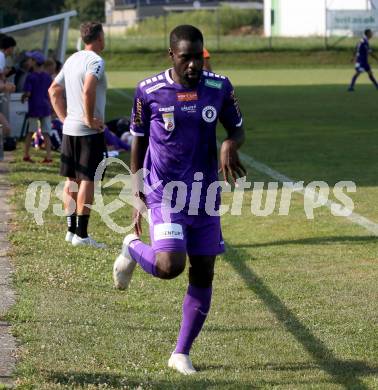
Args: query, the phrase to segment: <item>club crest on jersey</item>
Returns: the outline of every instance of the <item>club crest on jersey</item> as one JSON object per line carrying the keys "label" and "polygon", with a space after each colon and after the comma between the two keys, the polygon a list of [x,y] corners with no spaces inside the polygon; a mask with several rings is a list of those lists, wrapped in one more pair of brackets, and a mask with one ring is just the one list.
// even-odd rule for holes
{"label": "club crest on jersey", "polygon": [[202,112],[202,116],[203,120],[209,123],[211,123],[215,121],[217,116],[217,112],[214,106],[207,106],[203,108]]}
{"label": "club crest on jersey", "polygon": [[165,130],[169,131],[169,132],[173,131],[175,127],[174,115],[171,111],[170,113],[163,113],[162,115],[164,123]]}

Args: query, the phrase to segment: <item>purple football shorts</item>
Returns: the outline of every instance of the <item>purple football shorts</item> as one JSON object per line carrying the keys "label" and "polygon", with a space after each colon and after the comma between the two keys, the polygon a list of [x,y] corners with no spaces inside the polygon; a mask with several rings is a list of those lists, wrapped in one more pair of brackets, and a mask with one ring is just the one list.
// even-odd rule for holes
{"label": "purple football shorts", "polygon": [[189,256],[193,255],[215,256],[224,252],[225,248],[221,230],[220,216],[197,215],[191,216],[184,212],[180,212],[170,213],[165,209],[158,207],[157,208],[148,209],[150,236],[152,248],[157,252],[187,252]]}

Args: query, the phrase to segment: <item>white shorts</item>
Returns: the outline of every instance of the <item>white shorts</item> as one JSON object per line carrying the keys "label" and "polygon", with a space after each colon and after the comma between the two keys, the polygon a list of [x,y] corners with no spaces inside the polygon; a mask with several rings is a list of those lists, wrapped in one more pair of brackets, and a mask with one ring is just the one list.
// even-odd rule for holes
{"label": "white shorts", "polygon": [[37,132],[40,126],[42,133],[45,133],[50,134],[51,130],[51,116],[47,116],[45,117],[39,117],[41,118],[35,117],[29,117],[28,120],[28,131],[32,133]]}

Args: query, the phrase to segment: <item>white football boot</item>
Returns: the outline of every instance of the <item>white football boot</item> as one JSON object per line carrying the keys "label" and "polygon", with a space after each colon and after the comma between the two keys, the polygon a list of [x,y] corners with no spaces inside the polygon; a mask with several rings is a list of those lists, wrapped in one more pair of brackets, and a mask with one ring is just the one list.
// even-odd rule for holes
{"label": "white football boot", "polygon": [[172,353],[172,354],[168,362],[168,367],[172,368],[184,375],[191,375],[197,372],[194,368],[190,359],[189,355],[178,353]]}
{"label": "white football boot", "polygon": [[131,242],[140,239],[136,234],[130,234],[124,237],[122,251],[115,261],[113,268],[113,278],[114,284],[117,289],[123,290],[127,289],[129,284],[132,277],[133,272],[137,263],[133,260],[129,252],[128,248]]}
{"label": "white football boot", "polygon": [[67,231],[65,238],[65,241],[71,243],[72,243],[73,237],[74,237],[74,233],[70,232],[71,231]]}
{"label": "white football boot", "polygon": [[91,237],[89,236],[85,238],[82,238],[75,234],[72,239],[72,245],[75,246],[91,246],[95,248],[101,249],[106,248],[106,245],[98,242]]}

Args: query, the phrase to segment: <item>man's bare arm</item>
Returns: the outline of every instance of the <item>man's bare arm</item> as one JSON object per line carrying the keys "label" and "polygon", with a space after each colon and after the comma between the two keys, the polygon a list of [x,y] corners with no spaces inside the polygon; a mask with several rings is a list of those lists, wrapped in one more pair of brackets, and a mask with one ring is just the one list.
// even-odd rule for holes
{"label": "man's bare arm", "polygon": [[94,75],[90,74],[86,76],[84,82],[83,91],[84,113],[84,120],[87,126],[94,129],[101,131],[104,129],[104,124],[102,119],[94,117],[94,113],[96,98],[96,89],[98,80]]}
{"label": "man's bare arm", "polygon": [[64,96],[64,89],[61,85],[54,81],[53,82],[48,91],[49,93],[51,103],[54,110],[61,122],[65,122],[64,121],[67,115],[66,102]]}
{"label": "man's bare arm", "polygon": [[[131,171],[134,175],[133,176],[132,189],[133,193],[136,198],[136,202],[139,198],[143,202],[145,201],[143,191],[143,180],[141,175],[135,175],[143,166],[144,159],[147,151],[148,145],[149,140],[147,136],[139,137],[134,135],[131,148],[131,157],[130,161],[131,167]],[[139,237],[142,233],[141,215],[139,207],[134,207],[133,214],[133,219],[135,226],[135,232]]]}

